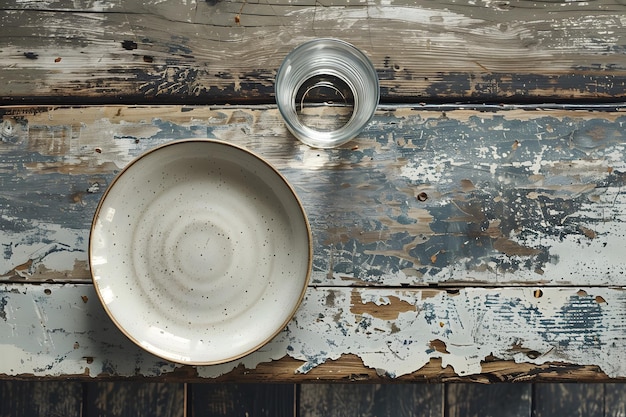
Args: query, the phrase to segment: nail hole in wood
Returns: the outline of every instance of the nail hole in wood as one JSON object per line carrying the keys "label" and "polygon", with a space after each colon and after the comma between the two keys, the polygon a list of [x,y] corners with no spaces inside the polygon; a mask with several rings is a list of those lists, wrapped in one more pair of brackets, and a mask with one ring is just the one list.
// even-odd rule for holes
{"label": "nail hole in wood", "polygon": [[528,351],[526,355],[527,355],[527,357],[531,359],[535,359],[539,357],[541,355],[540,352],[532,350],[530,351]]}
{"label": "nail hole in wood", "polygon": [[136,42],[128,40],[124,40],[121,44],[124,49],[128,50],[132,50],[137,49],[138,46]]}

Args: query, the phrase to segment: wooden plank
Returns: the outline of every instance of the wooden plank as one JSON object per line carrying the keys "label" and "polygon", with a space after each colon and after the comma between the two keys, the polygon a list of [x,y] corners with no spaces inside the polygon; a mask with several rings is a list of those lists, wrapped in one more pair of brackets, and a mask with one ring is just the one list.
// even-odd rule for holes
{"label": "wooden plank", "polygon": [[313,285],[347,286],[506,285],[626,285],[626,265],[622,260],[623,239],[626,235],[626,136],[622,127],[626,119],[623,106],[605,112],[517,107],[445,108],[381,107],[370,124],[357,139],[338,149],[316,150],[301,144],[289,135],[275,107],[101,106],[93,107],[9,107],[0,109],[5,129],[0,162],[0,281],[89,281],[87,250],[90,224],[99,198],[117,173],[135,157],[157,145],[179,138],[214,138],[243,146],[262,156],[279,169],[294,186],[308,214],[314,237]]}
{"label": "wooden plank", "polygon": [[82,409],[83,391],[81,382],[61,381],[34,381],[0,380],[0,416],[7,417],[56,416],[78,417],[82,416]]}
{"label": "wooden plank", "polygon": [[190,417],[216,417],[239,416],[280,417],[296,417],[296,386],[292,384],[190,384]]}
{"label": "wooden plank", "polygon": [[0,36],[0,97],[5,103],[44,102],[57,103],[106,101],[110,103],[128,102],[237,103],[244,101],[273,102],[273,77],[284,56],[301,42],[323,36],[345,39],[367,52],[379,73],[383,101],[432,100],[439,101],[472,100],[476,101],[581,99],[620,100],[625,87],[626,29],[622,19],[626,5],[614,0],[559,2],[497,2],[404,0],[356,2],[337,0],[319,2],[280,0],[252,2],[236,0],[220,1],[183,1],[173,0],[74,2],[67,0],[51,0],[3,4],[0,14],[3,30]]}
{"label": "wooden plank", "polygon": [[626,416],[626,384],[604,384],[604,393],[605,403],[604,416],[611,417]]}
{"label": "wooden plank", "polygon": [[[622,288],[543,288],[541,298],[533,288],[469,288],[449,293],[444,290],[321,287],[309,289],[301,306],[288,326],[267,345],[242,359],[222,365],[185,367],[164,361],[147,353],[128,340],[106,316],[91,285],[5,284],[0,289],[0,334],[5,335],[0,344],[0,357],[8,359],[0,363],[0,376],[72,377],[179,378],[185,381],[217,378],[236,369],[231,380],[257,379],[278,382],[333,380],[374,380],[377,374],[386,382],[404,375],[411,380],[449,380],[465,376],[478,380],[572,379],[591,380],[626,377],[626,329],[623,321],[626,296]],[[354,355],[359,359],[342,368],[345,355]],[[333,365],[316,372],[310,371],[331,360]],[[296,360],[280,364],[272,362],[286,356]],[[252,370],[266,364],[256,377]],[[438,364],[422,370],[433,361]]]}
{"label": "wooden plank", "polygon": [[443,385],[397,385],[363,384],[356,385],[302,384],[300,392],[300,397],[299,417],[347,417],[351,416],[370,417],[407,417],[411,416],[438,417],[442,416],[443,392]]}
{"label": "wooden plank", "polygon": [[566,415],[575,417],[579,416],[592,417],[605,417],[605,396],[604,385],[600,384],[568,384],[556,383],[554,384],[539,384],[535,385],[534,416],[541,417],[553,417]]}
{"label": "wooden plank", "polygon": [[532,384],[502,384],[488,385],[466,384],[452,384],[446,387],[445,404],[445,417],[532,417]]}
{"label": "wooden plank", "polygon": [[[277,381],[296,382],[370,383],[383,384],[392,382],[419,383],[441,383],[476,382],[481,384],[498,382],[563,381],[577,382],[582,381],[622,381],[624,378],[610,378],[596,365],[578,365],[560,362],[548,362],[541,364],[500,360],[489,356],[481,365],[481,373],[459,376],[451,366],[442,366],[443,361],[439,358],[430,359],[422,368],[415,372],[391,378],[380,370],[365,366],[361,358],[355,354],[343,354],[337,359],[324,362],[311,369],[304,375],[299,373],[303,362],[287,356],[269,363],[259,363],[253,370],[240,366],[229,372],[214,379],[219,382],[273,382]],[[177,378],[184,380],[197,378],[197,373],[186,368],[185,372],[175,374]]]}
{"label": "wooden plank", "polygon": [[171,417],[181,417],[185,415],[185,398],[184,385],[180,383],[148,383],[120,381],[116,382],[94,382],[86,384],[86,393],[83,407],[85,416],[92,416],[105,417],[109,416],[124,417],[158,416]]}

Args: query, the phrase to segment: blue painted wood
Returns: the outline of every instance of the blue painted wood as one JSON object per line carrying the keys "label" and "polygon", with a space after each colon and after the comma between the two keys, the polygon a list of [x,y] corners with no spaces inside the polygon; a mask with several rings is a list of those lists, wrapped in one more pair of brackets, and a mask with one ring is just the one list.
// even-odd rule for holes
{"label": "blue painted wood", "polygon": [[460,108],[443,111],[397,106],[382,108],[358,139],[339,149],[315,150],[300,144],[287,133],[277,109],[264,107],[246,109],[189,107],[81,108],[4,109],[4,118],[13,126],[10,138],[0,143],[0,280],[88,280],[87,247],[90,223],[100,196],[119,170],[138,155],[164,142],[189,137],[205,137],[225,140],[249,148],[276,166],[294,186],[310,218],[315,243],[312,285],[355,285],[402,286],[488,284],[625,285],[626,268],[621,260],[621,241],[626,236],[625,157],[626,138],[621,127],[626,120],[622,112],[592,112],[556,109],[531,111],[528,107],[496,110],[490,105],[476,111]]}
{"label": "blue painted wood", "polygon": [[[2,373],[62,377],[68,375],[162,376],[179,368],[146,354],[126,339],[96,306],[87,263],[89,227],[95,206],[116,173],[137,156],[159,144],[186,137],[204,137],[227,141],[247,148],[267,159],[290,180],[309,214],[315,242],[311,287],[292,324],[267,347],[244,360],[250,368],[286,355],[303,362],[288,366],[304,374],[327,362],[351,353],[363,361],[357,373],[382,370],[388,378],[414,372],[433,359],[463,375],[479,374],[487,356],[539,366],[561,360],[593,371],[583,376],[587,379],[624,376],[623,292],[618,287],[626,283],[623,247],[626,225],[624,106],[598,112],[576,109],[483,106],[478,109],[459,107],[381,106],[369,126],[350,144],[336,149],[319,150],[306,147],[289,136],[276,107],[106,106],[102,107],[2,108],[3,138],[0,144],[0,244],[0,279],[14,282],[5,288],[0,303],[0,324],[11,338],[0,350],[18,360],[5,364]],[[200,368],[189,378],[212,378],[233,369],[226,366]],[[557,378],[569,379],[567,366]],[[59,284],[35,285],[48,280]]]}

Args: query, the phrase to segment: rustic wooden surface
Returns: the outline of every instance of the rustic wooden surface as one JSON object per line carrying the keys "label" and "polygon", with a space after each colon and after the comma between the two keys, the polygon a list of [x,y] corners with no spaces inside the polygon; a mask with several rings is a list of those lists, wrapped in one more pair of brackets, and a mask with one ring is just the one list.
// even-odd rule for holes
{"label": "rustic wooden surface", "polygon": [[113,416],[118,417],[171,417],[280,416],[299,417],[390,416],[475,417],[562,417],[565,413],[569,416],[624,416],[624,401],[626,389],[624,384],[573,383],[465,384],[280,384],[184,384],[160,383],[128,382],[8,381],[0,379],[0,417],[58,416],[71,417]]}
{"label": "rustic wooden surface", "polygon": [[81,415],[83,396],[82,384],[78,382],[63,381],[50,384],[34,381],[0,381],[0,417],[58,416],[65,416],[72,417]]}
{"label": "rustic wooden surface", "polygon": [[403,385],[345,384],[340,385],[318,384],[303,384],[300,391],[299,404],[300,417],[349,417],[353,416],[370,417],[406,417],[418,415],[425,417],[443,417],[443,384],[407,384]]}
{"label": "rustic wooden surface", "polygon": [[257,416],[262,417],[293,417],[297,416],[296,392],[298,388],[293,384],[194,384],[190,386],[191,394],[190,399],[191,403],[188,416],[195,417]]}
{"label": "rustic wooden surface", "polygon": [[[399,381],[602,381],[626,379],[626,263],[622,262],[626,227],[624,100],[626,85],[626,5],[620,0],[549,2],[518,1],[294,0],[115,0],[27,0],[0,4],[0,213],[0,378],[148,379],[158,381],[384,382]],[[91,220],[98,201],[118,171],[142,152],[168,141],[190,137],[219,139],[247,147],[275,165],[294,186],[310,218],[314,239],[314,261],[311,285],[293,321],[268,346],[234,363],[210,367],[181,367],[146,354],[122,336],[102,310],[90,282],[86,250]],[[296,45],[323,35],[351,41],[371,58],[381,81],[382,104],[368,127],[355,140],[336,150],[315,150],[300,144],[289,135],[273,103],[274,75],[283,58]],[[322,122],[333,115],[320,111]]]}
{"label": "rustic wooden surface", "polygon": [[626,387],[622,384],[605,384],[604,388],[605,392],[604,391],[605,416],[615,417],[622,416],[626,416]]}
{"label": "rustic wooden surface", "polygon": [[[267,345],[239,361],[213,366],[185,367],[166,362],[145,352],[123,336],[105,314],[91,285],[9,284],[1,288],[3,319],[0,324],[5,343],[0,346],[0,352],[7,360],[0,364],[4,376],[73,377],[148,377],[189,381],[203,379],[265,381],[383,381],[405,376],[405,380],[422,381],[458,380],[461,375],[478,381],[571,380],[599,380],[624,376],[623,307],[625,300],[622,291],[605,288],[588,288],[588,295],[579,294],[580,290],[545,287],[541,299],[535,298],[533,289],[517,288],[491,289],[465,289],[453,295],[444,290],[325,288],[310,288],[303,304],[288,327]],[[296,360],[271,362],[287,356]],[[597,303],[597,296],[606,301]]]}
{"label": "rustic wooden surface", "polygon": [[626,6],[621,0],[560,1],[388,0],[347,1],[343,0],[182,0],[149,0],[145,1],[121,0],[36,0],[4,3],[0,6],[0,99],[5,103],[137,103],[152,99],[168,104],[266,102],[273,94],[273,77],[284,56],[299,43],[318,37],[337,37],[353,43],[369,55],[380,77],[383,102],[397,102],[474,100],[483,101],[621,100],[626,86],[626,27],[624,17]]}
{"label": "rustic wooden surface", "polygon": [[[511,417],[536,416],[533,412],[532,389],[540,385],[524,384],[499,384],[493,385],[471,384],[452,384],[446,387],[445,404],[445,412],[444,417]],[[555,416],[560,414],[551,414]],[[558,384],[550,384],[555,386]]]}
{"label": "rustic wooden surface", "polygon": [[159,107],[111,106],[107,107],[8,107],[1,110],[5,135],[0,147],[1,214],[3,258],[0,269],[0,279],[14,281],[88,282],[87,247],[89,228],[97,202],[116,173],[134,157],[160,143],[188,137],[206,137],[233,142],[256,152],[278,168],[294,186],[304,204],[314,231],[315,248],[312,284],[319,286],[529,285],[596,286],[617,286],[626,284],[626,264],[622,261],[626,196],[622,190],[626,180],[625,135],[622,126],[626,119],[622,106],[603,112],[576,110],[520,109],[498,110],[498,106],[478,109],[423,110],[419,107],[383,107],[359,138],[336,150],[315,150],[300,144],[288,134],[276,108],[264,106],[254,108],[165,106]]}
{"label": "rustic wooden surface", "polygon": [[610,409],[613,404],[605,402],[605,387],[601,384],[592,385],[588,384],[582,385],[540,384],[535,386],[536,416],[540,417],[553,416],[563,414],[570,416],[583,417],[599,417],[610,415],[613,410]]}
{"label": "rustic wooden surface", "polygon": [[181,417],[185,416],[185,394],[184,383],[154,383],[120,382],[115,383],[105,382],[97,382],[82,385],[82,411],[81,416],[95,417],[118,416],[164,416]]}
{"label": "rustic wooden surface", "polygon": [[[498,108],[435,110],[402,106],[382,107],[361,136],[338,150],[313,150],[290,138],[274,107],[107,106],[103,107],[4,107],[0,205],[3,285],[0,289],[0,355],[11,359],[0,363],[0,374],[6,377],[171,378],[179,380],[354,381],[449,381],[464,377],[477,381],[570,380],[602,380],[626,377],[626,342],[623,244],[625,221],[623,108],[600,112],[556,109]],[[128,341],[105,315],[89,280],[86,253],[90,222],[98,200],[116,173],[134,157],[158,144],[185,137],[206,137],[234,142],[258,153],[282,171],[302,199],[314,233],[314,268],[310,287],[292,323],[267,346],[235,363],[204,367],[181,367],[151,356]]]}

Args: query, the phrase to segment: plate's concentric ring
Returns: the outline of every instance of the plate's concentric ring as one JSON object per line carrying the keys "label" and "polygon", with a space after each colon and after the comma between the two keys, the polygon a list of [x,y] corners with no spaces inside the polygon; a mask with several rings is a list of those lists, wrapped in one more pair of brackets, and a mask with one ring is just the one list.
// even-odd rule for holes
{"label": "plate's concentric ring", "polygon": [[263,346],[287,325],[301,301],[308,282],[312,262],[311,231],[301,202],[285,178],[267,162],[245,149],[223,142],[205,139],[174,141],[147,152],[133,161],[119,173],[103,195],[95,213],[89,243],[89,257],[91,272],[96,291],[107,313],[122,332],[140,347],[164,359],[179,363],[201,365],[222,363],[239,358]]}

